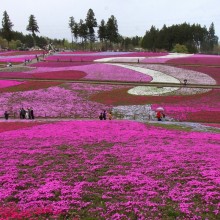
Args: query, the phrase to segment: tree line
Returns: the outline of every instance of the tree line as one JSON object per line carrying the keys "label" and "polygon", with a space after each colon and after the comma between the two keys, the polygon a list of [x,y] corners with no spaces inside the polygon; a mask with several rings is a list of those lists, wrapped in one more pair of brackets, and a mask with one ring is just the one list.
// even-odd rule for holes
{"label": "tree line", "polygon": [[[72,37],[72,43],[73,45],[73,40],[74,38],[77,45],[79,37],[80,39],[80,46],[81,44],[84,50],[85,48],[88,42],[89,42],[90,50],[92,50],[94,42],[98,41],[98,38],[102,44],[102,49],[107,49],[112,48],[113,44],[115,43],[119,43],[119,37],[117,20],[114,15],[111,15],[111,16],[106,23],[103,18],[99,26],[98,24],[95,15],[92,9],[89,9],[86,17],[85,20],[81,19],[77,23],[72,15],[69,19],[69,27],[71,31]],[[95,32],[95,28],[98,28],[97,32],[98,34],[96,37]]]}
{"label": "tree line", "polygon": [[143,37],[136,36],[134,37],[125,37],[119,34],[117,20],[115,16],[111,15],[106,22],[103,18],[99,24],[95,18],[95,14],[92,9],[89,9],[84,20],[80,19],[78,23],[73,16],[69,17],[68,24],[72,38],[71,42],[65,39],[51,39],[47,37],[37,36],[40,31],[35,16],[31,14],[28,20],[26,30],[31,33],[26,35],[21,32],[13,31],[13,25],[6,11],[3,12],[2,27],[0,30],[0,47],[4,48],[7,47],[13,49],[24,49],[39,46],[40,48],[44,48],[49,45],[53,48],[64,49],[70,49],[74,50],[78,49],[85,50],[116,50],[125,51],[143,48],[149,51],[165,51],[197,53],[197,52],[204,53],[212,53],[218,47],[218,38],[215,34],[215,28],[213,22],[208,29],[198,24],[194,24],[192,25],[185,23],[168,27],[164,25],[161,30],[152,25],[149,31],[148,29]]}
{"label": "tree line", "polygon": [[159,31],[155,26],[151,26],[150,30],[147,30],[142,40],[141,45],[144,48],[153,51],[161,50],[179,52],[178,49],[185,51],[183,52],[196,53],[198,52],[203,53],[212,53],[216,46],[218,46],[218,38],[215,34],[215,29],[213,22],[208,29],[204,26],[202,28],[200,24],[194,24],[192,25],[185,23],[182,24],[169,26],[168,28],[165,24]]}

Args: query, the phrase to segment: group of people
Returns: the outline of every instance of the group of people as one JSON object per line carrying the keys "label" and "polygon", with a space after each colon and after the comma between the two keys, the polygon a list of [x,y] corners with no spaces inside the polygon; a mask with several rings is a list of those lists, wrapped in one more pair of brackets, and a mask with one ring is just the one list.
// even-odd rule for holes
{"label": "group of people", "polygon": [[24,64],[25,66],[32,61],[29,59],[25,59]]}
{"label": "group of people", "polygon": [[[36,118],[34,116],[34,112],[32,108],[27,108],[26,110],[22,107],[19,111],[20,120],[21,119],[32,119]],[[10,115],[8,111],[6,111],[5,110],[4,115],[5,120],[8,120]]]}
{"label": "group of people", "polygon": [[27,108],[26,110],[22,107],[19,112],[20,118],[21,119],[34,119],[34,112],[32,108]]}
{"label": "group of people", "polygon": [[106,120],[108,118],[110,120],[112,120],[112,112],[110,112],[112,111],[108,112],[105,110],[101,112],[99,116],[99,119],[102,120]]}

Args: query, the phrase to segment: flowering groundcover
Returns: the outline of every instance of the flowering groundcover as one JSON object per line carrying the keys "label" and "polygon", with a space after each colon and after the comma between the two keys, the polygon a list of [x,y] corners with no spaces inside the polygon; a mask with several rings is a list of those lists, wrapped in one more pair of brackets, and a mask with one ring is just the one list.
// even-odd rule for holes
{"label": "flowering groundcover", "polygon": [[[169,130],[131,121],[68,121],[34,126],[17,130],[7,131],[0,133],[0,144],[1,148],[0,161],[0,183],[1,187],[0,196],[0,217],[7,219],[21,217],[26,213],[31,217],[58,217],[72,218],[76,217],[82,219],[90,218],[95,219],[166,219],[174,218],[179,219],[218,219],[220,215],[219,211],[220,185],[220,138],[219,134]],[[13,208],[9,209],[13,203]]]}

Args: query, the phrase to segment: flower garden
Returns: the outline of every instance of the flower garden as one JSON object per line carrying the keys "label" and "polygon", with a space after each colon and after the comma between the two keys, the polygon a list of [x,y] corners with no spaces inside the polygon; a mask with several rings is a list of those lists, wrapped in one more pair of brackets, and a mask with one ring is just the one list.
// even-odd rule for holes
{"label": "flower garden", "polygon": [[[218,88],[203,88],[184,86],[183,81],[187,78],[188,84],[207,85],[220,85],[220,57],[203,55],[136,52],[62,52],[44,57],[36,52],[12,52],[0,53],[0,62],[7,62],[3,58],[7,56],[11,63],[23,63],[14,66],[0,68],[0,115],[3,116],[5,110],[11,114],[8,121],[0,119],[0,186],[0,219],[140,219],[220,219],[220,127],[220,93]],[[19,120],[19,111],[21,107],[34,109],[36,120]],[[155,117],[157,107],[164,107],[167,122],[156,123]],[[104,109],[113,113],[113,120],[102,121],[98,120],[99,113]],[[160,86],[143,86],[121,85],[120,82],[152,83],[163,84]],[[205,129],[199,131],[190,129],[182,124],[195,122]],[[24,66],[23,62],[28,56],[32,62]],[[37,53],[40,57],[40,62],[33,61]],[[111,80],[119,84],[109,83]]]}

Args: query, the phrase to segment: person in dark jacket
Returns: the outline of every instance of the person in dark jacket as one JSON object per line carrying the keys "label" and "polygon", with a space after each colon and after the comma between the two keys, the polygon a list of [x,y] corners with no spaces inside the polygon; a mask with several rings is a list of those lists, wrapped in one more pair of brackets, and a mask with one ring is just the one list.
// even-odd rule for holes
{"label": "person in dark jacket", "polygon": [[9,117],[9,113],[6,111],[5,110],[4,115],[4,116],[7,121]]}
{"label": "person in dark jacket", "polygon": [[102,120],[103,120],[103,113],[101,112],[99,116],[99,119]]}
{"label": "person in dark jacket", "polygon": [[34,119],[35,117],[34,118],[34,113],[33,108],[30,108],[30,119]]}
{"label": "person in dark jacket", "polygon": [[25,116],[26,112],[23,107],[20,109],[20,119],[25,119]]}
{"label": "person in dark jacket", "polygon": [[106,110],[104,110],[103,115],[103,120],[106,120],[107,116]]}

